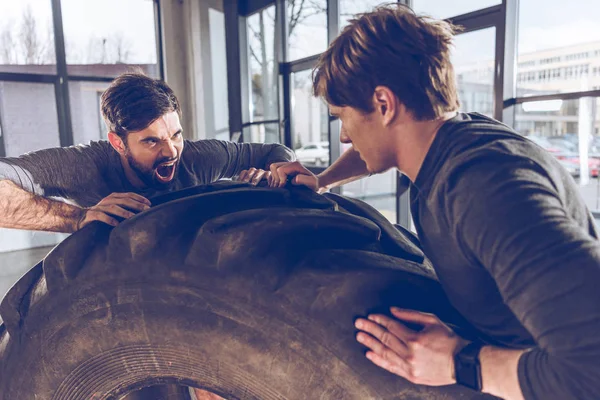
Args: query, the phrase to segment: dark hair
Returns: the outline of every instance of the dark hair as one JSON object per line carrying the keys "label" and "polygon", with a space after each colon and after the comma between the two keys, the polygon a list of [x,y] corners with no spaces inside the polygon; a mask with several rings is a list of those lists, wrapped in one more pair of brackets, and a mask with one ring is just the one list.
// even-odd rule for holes
{"label": "dark hair", "polygon": [[373,111],[372,97],[375,89],[379,85],[388,87],[411,112],[416,120],[429,120],[460,108],[453,66],[450,61],[450,49],[454,35],[459,29],[447,22],[416,15],[409,7],[401,5],[387,5],[377,8],[372,12],[361,14],[351,21],[321,56],[313,73],[313,91],[315,96],[323,97],[330,104],[337,106],[350,106],[368,114]]}
{"label": "dark hair", "polygon": [[141,73],[125,73],[115,79],[101,97],[101,112],[109,130],[116,133],[121,139],[126,139],[128,132],[143,130],[164,114],[175,111],[181,116],[181,109],[178,101],[173,91],[165,82],[151,78]]}

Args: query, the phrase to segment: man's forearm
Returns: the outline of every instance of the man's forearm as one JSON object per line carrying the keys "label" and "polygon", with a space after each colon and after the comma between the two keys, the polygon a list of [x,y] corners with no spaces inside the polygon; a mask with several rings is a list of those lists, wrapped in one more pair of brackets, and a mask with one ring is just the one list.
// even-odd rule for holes
{"label": "man's forearm", "polygon": [[35,195],[24,190],[9,180],[0,180],[0,214],[2,217],[0,220],[0,227],[7,228],[70,233],[78,230],[78,224],[84,213],[83,209],[79,207]]}
{"label": "man's forearm", "polygon": [[320,174],[318,175],[320,190],[324,190],[333,188],[354,181],[363,177],[369,175],[366,165],[359,155],[352,147],[345,152],[328,168]]}
{"label": "man's forearm", "polygon": [[519,384],[518,373],[518,364],[520,356],[523,354],[524,350],[504,349],[492,346],[484,346],[481,350],[479,358],[480,358],[483,391],[506,400],[523,400],[524,398]]}

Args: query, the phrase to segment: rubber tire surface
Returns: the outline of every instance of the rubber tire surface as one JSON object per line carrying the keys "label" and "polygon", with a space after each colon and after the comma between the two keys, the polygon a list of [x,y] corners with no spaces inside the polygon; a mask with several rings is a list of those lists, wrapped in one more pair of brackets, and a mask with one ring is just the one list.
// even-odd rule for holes
{"label": "rubber tire surface", "polygon": [[0,305],[3,323],[0,327],[0,400],[28,399],[49,400],[116,399],[135,389],[162,383],[174,383],[204,388],[230,399],[476,399],[488,397],[461,387],[419,387],[374,366],[364,356],[364,349],[355,340],[354,319],[373,311],[385,312],[392,305],[432,312],[470,338],[478,335],[452,308],[413,238],[396,229],[369,205],[337,195],[321,196],[302,189],[261,189],[233,183],[217,183],[155,198],[151,209],[112,228],[97,222],[70,236],[14,285]]}

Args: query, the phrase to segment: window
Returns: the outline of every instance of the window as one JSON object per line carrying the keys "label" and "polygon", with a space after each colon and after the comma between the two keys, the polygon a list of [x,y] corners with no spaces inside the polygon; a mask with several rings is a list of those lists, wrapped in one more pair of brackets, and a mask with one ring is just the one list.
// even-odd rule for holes
{"label": "window", "polygon": [[250,92],[251,104],[250,121],[243,121],[248,122],[271,120],[278,119],[278,95],[277,88],[278,66],[275,60],[275,23],[275,6],[271,6],[248,17],[247,24],[249,68],[251,88]]}
{"label": "window", "polygon": [[[228,97],[227,74],[223,71],[227,71],[227,67],[225,39],[225,21],[223,12],[209,7],[208,13],[210,53],[210,80],[204,80],[204,85],[210,87],[212,95],[205,104],[207,114],[212,107],[212,122],[209,126],[210,115],[206,119],[207,124],[206,129],[208,138],[215,138],[220,134],[225,134],[225,138],[229,139],[229,114]],[[205,76],[208,78],[208,71]]]}
{"label": "window", "polygon": [[382,174],[373,175],[347,184],[342,186],[342,194],[346,196],[353,197],[364,201],[372,206],[385,216],[390,222],[395,223],[397,219],[396,204],[396,178],[397,174],[395,168]]}
{"label": "window", "polygon": [[[549,0],[542,2],[538,0],[521,0],[519,4],[518,41],[518,72],[522,72],[525,62],[536,61],[540,63],[545,60],[567,63],[565,73],[550,80],[519,81],[517,87],[518,96],[572,92],[576,92],[589,89],[600,82],[599,78],[589,74],[583,61],[592,56],[596,57],[597,43],[600,39],[600,32],[597,28],[597,20],[596,16],[600,15],[600,2],[588,2],[584,0],[572,0],[567,8],[562,0]],[[573,66],[578,60],[579,64]],[[585,76],[589,79],[581,79]]]}
{"label": "window", "polygon": [[288,54],[288,61],[296,60],[314,55],[324,51],[327,47],[328,42],[327,31],[327,0],[287,0],[288,38],[289,51]]}
{"label": "window", "polygon": [[275,123],[271,123],[267,124],[256,124],[244,127],[243,132],[244,141],[251,143],[280,143],[279,130],[279,124]]}
{"label": "window", "polygon": [[[574,100],[554,100],[534,102],[527,102],[517,106],[513,127],[521,134],[529,137],[556,157],[579,184],[583,198],[590,209],[600,211],[600,180],[598,176],[600,171],[600,137],[596,135],[600,128],[600,102],[598,98],[591,98],[587,97]],[[583,139],[582,145],[579,143]]]}
{"label": "window", "polygon": [[54,86],[50,84],[11,82],[0,82],[0,113],[2,117],[2,126],[6,156],[15,157],[25,153],[51,147],[60,146]]}
{"label": "window", "polygon": [[138,68],[151,76],[158,77],[159,75],[155,28],[154,2],[145,0],[88,0],[84,1],[74,0],[61,0],[68,73],[73,75],[113,77]]}
{"label": "window", "polygon": [[324,102],[320,98],[315,98],[312,94],[312,88],[311,71],[307,70],[292,74],[292,138],[294,150],[298,150],[307,145],[312,145],[318,147],[309,151],[302,150],[296,152],[298,160],[308,165],[317,166],[322,166],[329,165],[329,150],[328,146],[329,136],[329,117],[327,108]]}
{"label": "window", "polygon": [[461,110],[467,112],[478,112],[493,117],[494,50],[495,46],[495,27],[458,35],[455,39],[455,48],[452,55],[452,60],[457,78]]}
{"label": "window", "polygon": [[9,1],[3,0],[0,15],[0,72],[8,72],[42,74],[51,74],[56,73],[56,61],[54,47],[54,34],[52,22],[51,2],[47,0],[31,0]]}
{"label": "window", "polygon": [[101,116],[100,109],[100,96],[109,84],[105,82],[95,82],[73,81],[69,83],[69,90],[74,144],[88,144],[90,141],[107,140],[107,128]]}
{"label": "window", "polygon": [[356,14],[373,11],[377,6],[384,4],[389,4],[391,1],[381,0],[339,0],[339,14],[340,12],[339,22],[340,30],[348,24],[350,19],[352,19]]}
{"label": "window", "polygon": [[413,0],[412,3],[413,8],[416,12],[430,15],[433,17],[443,19],[453,17],[485,8],[496,5],[501,4],[501,0],[464,0],[458,1],[436,0]]}

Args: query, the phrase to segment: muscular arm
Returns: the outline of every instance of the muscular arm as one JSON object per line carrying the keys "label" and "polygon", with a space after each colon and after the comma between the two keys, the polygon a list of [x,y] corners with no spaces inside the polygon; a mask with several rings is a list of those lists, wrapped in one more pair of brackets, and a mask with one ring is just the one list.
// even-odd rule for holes
{"label": "muscular arm", "polygon": [[14,182],[7,180],[0,180],[0,215],[2,215],[0,227],[7,228],[45,231],[70,233],[77,230],[78,224],[84,214],[84,209],[58,201],[49,199],[30,193],[16,185]]}
{"label": "muscular arm", "polygon": [[488,271],[492,275],[505,302],[535,340],[537,346],[525,352],[488,347],[483,349],[481,355],[483,386],[485,391],[509,399],[545,399],[596,398],[600,390],[600,325],[600,242],[568,215],[566,200],[560,196],[554,184],[531,163],[523,160],[509,160],[512,168],[483,159],[448,178],[448,192],[449,206],[447,213],[464,246],[465,254]]}
{"label": "muscular arm", "polygon": [[366,165],[357,152],[352,147],[346,151],[328,168],[320,174],[318,175],[319,183],[319,190],[326,190],[352,182],[368,175],[369,175]]}
{"label": "muscular arm", "polygon": [[291,161],[295,159],[293,152],[285,146],[275,144],[237,143],[211,139],[194,142],[186,142],[186,148],[184,156],[189,160],[197,174],[203,177],[205,184],[221,179],[234,177],[244,170],[252,168],[268,170],[272,163]]}
{"label": "muscular arm", "polygon": [[320,174],[316,176],[299,162],[283,163],[276,163],[271,167],[272,177],[271,186],[281,187],[285,185],[289,177],[294,177],[292,183],[296,185],[304,185],[318,192],[323,192],[327,190],[356,180],[368,175],[368,171],[366,165],[357,152],[352,147],[345,152],[328,168]]}

